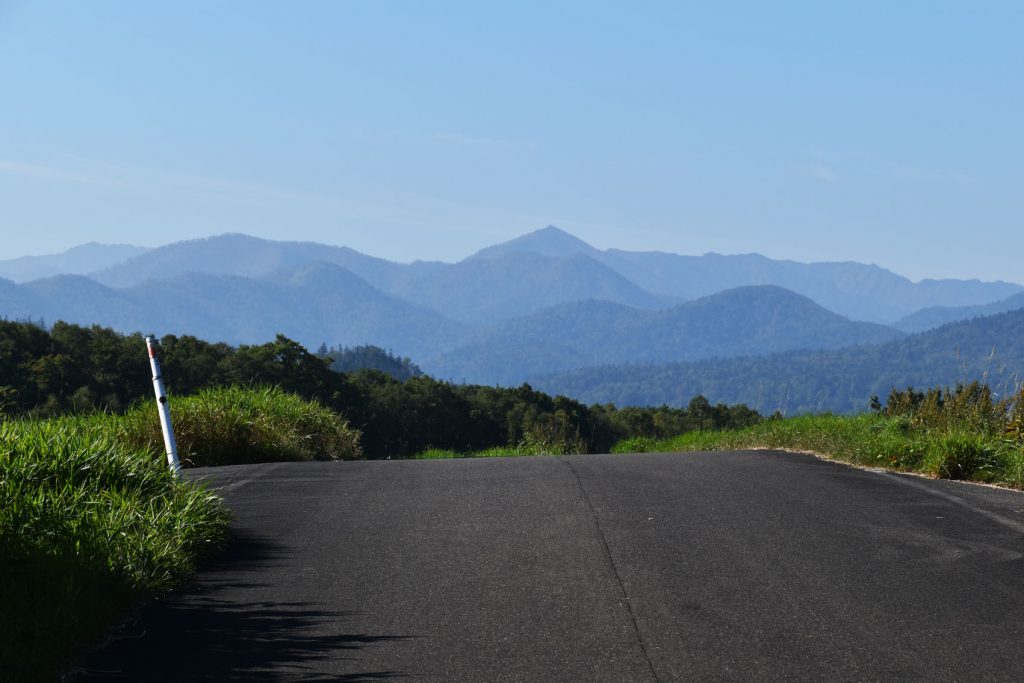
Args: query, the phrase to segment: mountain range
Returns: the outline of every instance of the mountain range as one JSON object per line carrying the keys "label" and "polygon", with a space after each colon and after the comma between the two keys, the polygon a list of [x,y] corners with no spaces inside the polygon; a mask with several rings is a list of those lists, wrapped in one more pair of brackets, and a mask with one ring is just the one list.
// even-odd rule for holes
{"label": "mountain range", "polygon": [[713,253],[691,256],[659,252],[632,252],[615,249],[599,250],[556,228],[550,227],[478,252],[470,259],[497,258],[513,253],[533,253],[562,258],[578,254],[585,255],[605,265],[652,293],[685,300],[698,298],[736,287],[756,285],[776,285],[804,295],[827,309],[856,320],[889,324],[920,309],[932,306],[967,306],[991,303],[1024,291],[1019,284],[1003,282],[982,282],[977,280],[927,279],[916,283],[880,267],[852,262],[807,264],[784,260],[774,260],[758,254],[724,255]]}
{"label": "mountain range", "polygon": [[[952,322],[1024,308],[1024,287],[1014,283],[955,280],[912,281],[877,266],[854,263],[802,263],[774,260],[755,254],[690,256],[596,248],[552,226],[488,248],[459,262],[394,263],[347,248],[304,242],[276,242],[234,233],[153,248],[89,244],[57,255],[0,262],[0,317],[108,325],[119,330],[183,334],[232,343],[261,343],[281,332],[310,347],[373,344],[412,358],[430,374],[459,381],[508,384],[562,377],[567,391],[593,392],[593,382],[565,373],[609,366],[634,377],[667,372],[664,367],[725,368],[737,358],[777,358],[769,354],[840,353],[847,347],[898,349],[915,341],[905,335]],[[613,390],[615,396],[648,402],[661,395],[653,389],[646,395]]]}
{"label": "mountain range", "polygon": [[767,285],[736,288],[664,309],[644,310],[604,301],[592,300],[550,307],[536,314],[515,318],[478,332],[465,344],[434,359],[426,359],[425,369],[436,376],[483,384],[514,384],[529,376],[597,365],[629,363],[647,364],[761,354],[797,349],[822,349],[885,341],[904,336],[899,330],[874,323],[855,322],[822,308],[807,298],[780,287]]}
{"label": "mountain range", "polygon": [[867,410],[871,395],[878,395],[884,401],[891,388],[950,386],[979,379],[993,387],[999,397],[1020,391],[1024,380],[1024,308],[1010,312],[951,323],[926,332],[879,344],[854,346],[830,350],[797,351],[775,354],[656,365],[605,365],[529,379],[532,386],[544,391],[569,395],[589,403],[614,403],[618,405],[682,405],[700,393],[713,402],[743,402],[767,415],[777,410],[785,414],[825,411],[847,413]]}

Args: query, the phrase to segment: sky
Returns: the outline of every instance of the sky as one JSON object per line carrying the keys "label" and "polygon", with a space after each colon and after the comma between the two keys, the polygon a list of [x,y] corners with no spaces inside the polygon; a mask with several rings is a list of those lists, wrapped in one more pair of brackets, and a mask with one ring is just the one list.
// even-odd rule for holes
{"label": "sky", "polygon": [[1024,82],[1024,2],[865,1],[853,2],[475,2],[359,1],[313,2],[37,2],[0,0],[0,259],[56,252],[89,241],[151,246],[227,232],[345,245],[389,260],[457,260],[483,247],[553,223],[598,247],[694,254],[759,252],[777,259],[874,262],[912,278],[953,277],[1024,282]]}

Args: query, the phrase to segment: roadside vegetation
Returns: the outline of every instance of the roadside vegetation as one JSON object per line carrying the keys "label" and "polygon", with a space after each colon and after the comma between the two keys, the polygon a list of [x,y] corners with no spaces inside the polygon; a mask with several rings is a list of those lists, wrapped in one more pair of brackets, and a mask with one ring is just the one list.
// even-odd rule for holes
{"label": "roadside vegetation", "polygon": [[[224,541],[229,517],[218,498],[205,489],[173,478],[166,465],[162,438],[155,408],[148,402],[133,406],[124,414],[100,413],[0,420],[0,666],[3,680],[43,680],[55,678],[62,666],[132,607],[174,586],[192,572],[204,553]],[[230,387],[202,390],[197,395],[172,400],[179,451],[185,466],[218,465],[268,461],[361,458],[358,436],[341,417],[329,409],[276,388],[245,389]]]}
{"label": "roadside vegetation", "polygon": [[[179,398],[172,396],[172,419],[180,458],[185,467],[200,467],[280,461],[343,460],[362,458],[358,435],[341,416],[315,401],[308,401],[275,387],[242,388],[238,387],[204,388],[194,395]],[[145,401],[134,406],[122,416],[104,417],[116,426],[118,435],[130,446],[161,452],[164,447],[159,421],[155,419],[155,407]]]}
{"label": "roadside vegetation", "polygon": [[11,420],[0,422],[0,656],[4,680],[23,681],[55,679],[61,666],[134,605],[173,586],[192,571],[202,554],[225,539],[228,517],[217,498],[204,489],[175,481],[157,452],[127,445],[105,419],[68,417],[55,420]]}
{"label": "roadside vegetation", "polygon": [[972,383],[951,388],[892,390],[884,406],[875,400],[872,412],[855,416],[807,415],[786,419],[770,419],[744,429],[720,431],[692,431],[667,439],[636,437],[620,441],[612,450],[617,453],[729,450],[743,448],[771,448],[806,451],[859,465],[921,473],[940,478],[970,480],[1024,489],[1024,388],[1009,398],[997,399],[987,385]]}

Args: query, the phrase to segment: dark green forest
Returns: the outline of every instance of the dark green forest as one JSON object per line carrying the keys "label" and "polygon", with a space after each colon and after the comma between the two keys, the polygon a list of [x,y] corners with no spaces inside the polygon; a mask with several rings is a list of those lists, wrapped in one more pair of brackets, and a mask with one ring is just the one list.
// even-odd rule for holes
{"label": "dark green forest", "polygon": [[[289,392],[318,401],[342,414],[362,435],[362,450],[371,458],[405,457],[433,447],[464,452],[528,443],[566,452],[606,452],[620,439],[636,436],[661,438],[697,429],[720,429],[746,426],[761,421],[761,415],[745,406],[714,405],[698,395],[684,408],[616,408],[611,405],[587,405],[562,396],[553,397],[525,385],[515,388],[457,385],[414,374],[402,381],[376,368],[339,372],[330,367],[337,359],[328,351],[321,357],[282,335],[265,344],[234,347],[223,343],[211,343],[189,336],[167,336],[161,339],[160,363],[170,393],[185,396],[205,387],[276,385]],[[125,335],[100,326],[85,327],[59,322],[48,329],[36,323],[0,321],[0,415],[46,417],[72,412],[123,411],[134,402],[151,398],[152,386],[143,338],[140,334]],[[379,362],[379,353],[369,354]]]}
{"label": "dark green forest", "polygon": [[328,347],[324,342],[317,351],[316,356],[329,360],[331,369],[344,373],[367,369],[377,370],[385,373],[398,380],[403,380],[422,375],[422,369],[407,357],[400,357],[377,346],[371,345]]}

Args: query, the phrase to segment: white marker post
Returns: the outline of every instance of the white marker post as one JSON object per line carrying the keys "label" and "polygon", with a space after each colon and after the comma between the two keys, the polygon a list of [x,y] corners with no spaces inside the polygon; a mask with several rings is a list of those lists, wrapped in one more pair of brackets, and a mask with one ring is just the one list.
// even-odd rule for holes
{"label": "white marker post", "polygon": [[181,469],[171,419],[168,401],[157,358],[157,338],[151,335],[145,338],[147,346],[153,378],[154,391],[155,391],[168,464],[174,475],[178,478]]}

